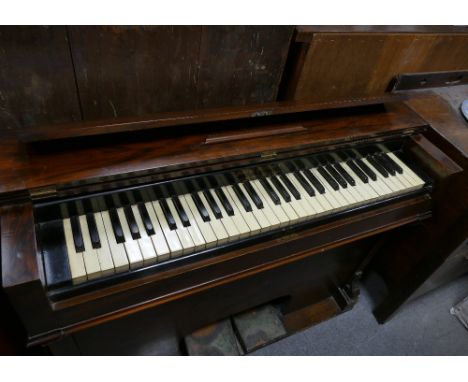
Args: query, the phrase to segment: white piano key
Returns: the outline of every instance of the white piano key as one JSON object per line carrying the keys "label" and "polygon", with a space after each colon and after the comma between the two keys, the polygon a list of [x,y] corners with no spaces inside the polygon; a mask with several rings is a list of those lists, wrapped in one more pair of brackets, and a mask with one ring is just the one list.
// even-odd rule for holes
{"label": "white piano key", "polygon": [[269,203],[272,200],[268,200],[259,189],[255,181],[250,181],[250,183],[257,194],[261,200],[263,204],[262,210],[266,217],[270,223],[271,230],[272,229],[288,224],[288,220],[283,219],[285,216],[284,212],[278,217],[274,210]]}
{"label": "white piano key", "polygon": [[353,171],[349,166],[348,164],[343,162],[342,165],[348,173],[352,173],[353,179],[355,180],[357,189],[362,196],[365,201],[369,201],[375,199],[377,199],[379,196],[375,191],[370,185],[369,183],[364,183]]}
{"label": "white piano key", "polygon": [[383,181],[382,176],[370,163],[366,158],[362,157],[361,159],[376,175],[377,179],[376,181],[372,181],[372,185],[381,196],[385,196],[391,194],[393,194],[394,191]]}
{"label": "white piano key", "polygon": [[309,215],[309,218],[311,218],[323,215],[325,211],[321,204],[317,201],[315,197],[311,197],[292,173],[287,173],[286,176],[288,177],[295,187],[299,192],[301,196],[302,200],[306,201],[312,208],[314,212],[312,215]]}
{"label": "white piano key", "polygon": [[420,188],[426,183],[415,173],[395,154],[393,152],[387,151],[387,155],[392,159],[402,168],[403,172],[403,174],[408,181],[415,187]]}
{"label": "white piano key", "polygon": [[[312,205],[306,200],[301,195],[301,199],[296,199],[287,186],[279,176],[276,177],[290,195],[292,208],[294,208],[298,216],[302,218],[309,219],[317,214]],[[293,184],[295,184],[293,180],[289,176],[285,175]]]}
{"label": "white piano key", "polygon": [[156,215],[151,202],[145,202],[145,206],[152,224],[155,233],[150,236],[156,253],[157,258],[157,262],[161,262],[170,258],[170,250],[168,245],[164,234],[161,228],[160,223]]}
{"label": "white piano key", "polygon": [[251,234],[256,234],[260,232],[261,228],[255,217],[252,212],[246,212],[234,191],[231,185],[224,187],[226,196],[228,199],[234,210],[235,215],[240,216],[244,219],[250,230]]}
{"label": "white piano key", "polygon": [[[231,216],[231,217],[239,232],[242,238],[243,237],[247,237],[251,235],[251,231],[249,226],[246,222],[242,214],[236,213],[236,211],[233,206],[230,199],[229,193],[226,187],[227,186],[222,186],[221,188],[226,196],[234,211],[234,215]],[[217,199],[215,200],[220,201],[218,197]]]}
{"label": "white piano key", "polygon": [[[315,197],[321,206],[323,210],[327,213],[334,209],[334,208],[328,199],[326,195],[326,193],[322,194],[320,193],[316,187],[312,184],[313,187],[315,191]],[[308,179],[303,170],[301,172],[304,177],[308,182]]]}
{"label": "white piano key", "polygon": [[205,222],[200,215],[198,210],[191,196],[192,195],[187,194],[180,198],[181,202],[187,214],[191,213],[189,217],[190,221],[194,220],[201,232],[205,241],[207,248],[215,246],[218,242],[217,236],[213,231],[212,227],[209,222]]}
{"label": "white piano key", "polygon": [[115,270],[111,252],[108,241],[102,218],[101,213],[94,213],[94,217],[96,224],[97,231],[99,236],[101,247],[95,249],[98,257],[102,273],[104,275],[112,274]]}
{"label": "white piano key", "polygon": [[400,189],[400,187],[394,183],[392,179],[390,178],[390,174],[388,177],[384,177],[367,159],[363,158],[374,173],[376,173],[377,177],[380,181],[381,183],[385,184],[390,191],[390,194],[395,194],[399,193]]}
{"label": "white piano key", "polygon": [[280,226],[286,226],[290,224],[290,221],[288,217],[282,209],[280,205],[275,205],[267,193],[263,188],[258,180],[251,180],[250,182],[252,186],[261,199],[263,203],[264,207],[264,214],[270,213],[267,216],[271,223],[270,216],[276,216]]}
{"label": "white piano key", "polygon": [[[220,209],[220,210],[222,214],[222,218],[220,219],[224,226],[227,232],[229,237],[229,241],[233,241],[239,239],[241,236],[241,234],[234,223],[232,219],[226,212],[215,192],[212,192],[210,189],[210,192],[216,203]],[[244,235],[245,237],[245,232]]]}
{"label": "white piano key", "polygon": [[332,205],[334,207],[338,210],[340,210],[348,207],[349,206],[349,202],[342,196],[339,190],[335,191],[329,184],[315,168],[311,170],[317,178],[324,187],[326,190],[326,194],[327,192],[328,199]]}
{"label": "white piano key", "polygon": [[204,192],[199,191],[198,194],[204,205],[210,218],[210,219],[209,223],[213,230],[217,238],[219,244],[226,243],[229,239],[229,235],[220,219],[216,219],[216,218],[212,212],[206,199],[203,193]]}
{"label": "white piano key", "polygon": [[255,218],[261,228],[262,233],[263,232],[272,229],[271,224],[265,215],[262,209],[258,209],[253,202],[253,200],[251,200],[250,196],[242,183],[238,183],[239,186],[252,207],[252,214]]}
{"label": "white piano key", "polygon": [[[192,215],[191,211],[185,200],[185,195],[181,195],[183,196],[178,196],[180,202],[190,222],[190,226],[186,227],[190,234],[195,245],[195,250],[201,250],[206,248],[206,242],[204,237],[199,227],[198,226],[197,222]],[[189,196],[189,194],[186,195]]]}
{"label": "white piano key", "polygon": [[179,217],[176,209],[171,199],[169,197],[166,201],[169,207],[171,213],[176,223],[177,227],[176,231],[183,249],[183,254],[187,254],[192,252],[195,250],[195,246],[189,232],[183,225]]}
{"label": "white piano key", "polygon": [[[281,207],[284,212],[288,218],[290,223],[293,224],[303,220],[296,212],[292,206],[291,203],[285,202],[280,193],[276,189],[273,184],[269,178],[266,178],[268,183],[270,184],[270,186],[275,192],[278,196],[281,202]],[[266,192],[266,191],[263,187],[263,191]],[[294,199],[293,196],[292,199]]]}
{"label": "white piano key", "polygon": [[325,190],[325,193],[321,195],[323,195],[331,206],[333,210],[335,210],[341,208],[340,204],[336,199],[331,191],[333,191],[332,189],[319,173],[317,169],[315,168],[310,168],[311,173],[315,176],[320,183],[321,183]]}
{"label": "white piano key", "polygon": [[125,239],[124,245],[127,255],[129,262],[130,269],[134,269],[143,266],[143,257],[141,253],[140,249],[136,240],[134,240],[131,234],[126,218],[123,208],[122,207],[116,209]]}
{"label": "white piano key", "polygon": [[183,248],[175,229],[174,231],[170,229],[161,207],[159,201],[153,201],[151,204],[153,208],[159,222],[168,246],[170,250],[170,257],[173,258],[177,257],[183,254]]}
{"label": "white piano key", "polygon": [[101,214],[102,219],[106,233],[107,241],[108,241],[114,265],[115,272],[120,272],[128,270],[129,266],[128,258],[123,243],[117,243],[113,230],[111,220],[108,211],[102,211]]}
{"label": "white piano key", "polygon": [[138,228],[141,237],[137,240],[141,253],[143,257],[143,261],[144,265],[151,264],[157,262],[157,255],[151,239],[148,235],[145,228],[137,205],[135,204],[131,206]]}
{"label": "white piano key", "polygon": [[83,257],[81,252],[76,252],[74,243],[73,236],[70,219],[67,218],[63,220],[63,225],[68,258],[72,280],[75,284],[83,282],[87,280],[87,276],[84,263]]}
{"label": "white piano key", "polygon": [[98,256],[95,250],[92,246],[87,221],[85,215],[80,215],[79,219],[85,251],[83,253],[83,258],[87,275],[89,280],[101,277],[101,268],[99,262]]}

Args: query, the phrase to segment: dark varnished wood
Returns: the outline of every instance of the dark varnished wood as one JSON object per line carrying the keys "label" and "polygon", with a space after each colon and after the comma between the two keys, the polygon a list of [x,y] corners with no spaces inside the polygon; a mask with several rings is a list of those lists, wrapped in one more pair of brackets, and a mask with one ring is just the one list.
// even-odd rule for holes
{"label": "dark varnished wood", "polygon": [[[404,225],[430,217],[430,197],[426,194],[421,194],[360,210],[261,241],[157,272],[150,272],[94,288],[76,288],[70,293],[60,293],[60,289],[45,290],[42,275],[10,297],[21,317],[30,315],[31,309],[39,310],[38,319],[27,325],[29,345],[48,345],[57,352],[93,354],[99,353],[118,354],[138,351],[140,345],[163,341],[169,335],[177,342],[185,335],[200,327],[257,305],[273,301],[283,301],[283,313],[288,315],[325,300],[331,296],[342,311],[350,307],[357,296],[356,282],[368,257],[367,251],[351,249],[357,242],[364,239],[374,240],[375,236]],[[182,175],[265,161],[273,155],[282,158],[322,149],[332,149],[349,143],[421,133],[428,127],[425,121],[401,102],[325,110],[292,109],[287,113],[244,119],[233,117],[229,120],[128,133],[113,134],[110,142],[107,135],[31,144],[20,143],[11,135],[3,166],[7,171],[4,179],[17,179],[16,183],[5,184],[3,197],[30,191],[33,201],[40,199],[41,189],[48,196],[60,197],[89,192],[94,187],[107,190],[130,184],[135,185],[159,178],[169,179]],[[292,126],[302,127],[296,131],[268,136],[267,132]],[[24,227],[34,239],[35,234],[31,209],[28,203],[29,223]],[[214,133],[230,137],[218,143],[205,143]],[[2,248],[2,257],[15,257],[15,248]],[[325,309],[317,315],[322,319],[337,312],[332,309]],[[35,257],[39,265],[41,257],[34,245],[29,256]],[[17,221],[5,206],[10,228]],[[5,198],[5,205],[17,206],[12,199]],[[48,194],[47,187],[56,188],[55,195]],[[191,311],[191,320],[186,320],[186,311]],[[255,135],[248,135],[247,128]],[[262,105],[256,111],[264,110]]]}
{"label": "dark varnished wood", "polygon": [[[347,251],[334,261],[323,254],[333,249],[396,227],[427,217],[430,199],[425,196],[421,196],[365,213],[345,218],[301,232],[233,251],[185,266],[77,296],[55,302],[52,306],[60,323],[60,329],[35,338],[29,338],[34,343],[56,339],[62,335],[76,333],[158,307],[163,310],[179,301],[197,299],[201,295],[217,289],[230,288],[244,280],[258,280],[270,272],[281,273],[280,269],[294,268],[302,261],[315,263],[315,271],[309,274],[309,279],[319,278],[311,284],[315,290],[315,298],[324,299],[334,286],[318,281],[333,275],[336,285],[344,285],[352,274],[358,269],[363,257],[358,251],[354,257]],[[242,305],[238,306],[231,300],[229,310],[223,314],[231,314],[236,310],[278,298],[293,291],[284,291],[287,286],[287,272],[275,283],[275,287],[269,293],[265,290],[250,293],[249,299],[245,293],[240,293]],[[200,326],[200,320],[206,320],[203,325],[222,317],[212,317],[213,311],[206,312],[200,311],[200,317],[193,311],[192,323],[182,319],[180,323],[187,330],[194,330],[195,321]],[[310,303],[310,298],[299,295],[291,300],[287,312],[299,309]],[[215,306],[220,302],[215,298],[203,303]]]}
{"label": "dark varnished wood", "polygon": [[17,130],[24,127],[52,123],[62,123],[75,121],[81,119],[79,104],[75,83],[66,27],[62,26],[0,26],[0,129]]}
{"label": "dark varnished wood", "polygon": [[[398,230],[389,236],[385,246],[374,259],[371,268],[379,273],[387,283],[388,293],[376,308],[374,313],[379,321],[383,322],[387,320],[397,311],[399,307],[416,295],[420,287],[431,279],[432,275],[446,263],[455,249],[466,239],[468,230],[468,126],[459,113],[458,109],[460,101],[468,96],[468,86],[456,86],[458,87],[436,89],[432,91],[417,92],[413,93],[407,103],[431,123],[432,128],[426,135],[424,140],[415,141],[411,151],[419,157],[419,162],[436,180],[433,196],[433,218],[411,228]],[[440,280],[432,280],[433,287],[440,285]],[[399,243],[406,243],[402,247]],[[448,276],[442,280],[449,280]]]}
{"label": "dark varnished wood", "polygon": [[[37,126],[20,130],[16,135],[21,142],[30,142],[108,134],[169,127],[173,127],[190,125],[196,127],[197,124],[238,120],[280,115],[310,111],[338,109],[363,105],[371,105],[400,100],[405,97],[399,95],[385,95],[381,97],[353,98],[323,102],[306,103],[302,102],[291,102],[269,103],[238,107],[224,107],[202,110],[194,110],[183,112],[163,112],[141,118],[135,117],[117,118],[78,123],[60,125],[60,124]],[[223,126],[221,122],[218,129]]]}
{"label": "dark varnished wood", "polygon": [[234,160],[258,160],[262,152],[298,152],[301,148],[322,147],[369,137],[387,136],[393,134],[399,135],[405,132],[413,131],[426,127],[426,122],[400,102],[386,103],[385,108],[346,110],[340,113],[333,111],[308,114],[298,113],[283,120],[278,116],[252,119],[248,126],[251,128],[274,124],[278,127],[291,124],[291,120],[307,129],[290,135],[286,141],[282,135],[242,140],[242,146],[237,141],[225,142],[221,144],[205,144],[207,138],[213,131],[233,133],[239,127],[246,127],[245,121],[208,124],[194,128],[190,126],[178,129],[162,129],[141,134],[112,135],[112,140],[89,138],[81,141],[75,140],[58,144],[53,143],[27,146],[18,142],[13,138],[2,141],[1,146],[6,146],[6,152],[0,151],[4,158],[0,163],[3,170],[0,174],[0,193],[19,193],[26,189],[31,191],[49,186],[60,188],[73,186],[98,184],[104,181],[113,182],[118,186],[120,180],[131,179],[136,182],[149,181],[154,174],[190,170],[206,171],[213,167],[227,165]]}
{"label": "dark varnished wood", "polygon": [[401,73],[396,76],[394,83],[391,87],[391,91],[396,91],[420,89],[424,89],[438,87],[459,86],[468,84],[468,70],[462,71],[449,71],[422,73]]}
{"label": "dark varnished wood", "polygon": [[296,27],[297,31],[296,41],[307,42],[311,40],[313,34],[318,33],[377,33],[408,34],[422,33],[420,34],[461,34],[468,33],[468,28],[464,26],[438,25],[357,25],[318,25],[316,26],[300,26]]}
{"label": "dark varnished wood", "polygon": [[295,40],[296,60],[288,63],[287,76],[292,80],[284,79],[281,93],[284,100],[295,100],[314,101],[350,97],[376,96],[384,93],[394,77],[400,73],[451,71],[467,70],[468,55],[466,47],[468,42],[468,31],[466,27],[434,29],[420,28],[409,28],[403,33],[392,31],[392,27],[385,27],[379,31],[366,27],[352,27],[316,29],[312,28],[299,28]]}
{"label": "dark varnished wood", "polygon": [[191,110],[197,108],[270,102],[275,100],[279,81],[286,56],[293,27],[247,26],[74,26],[69,28],[78,89],[85,121],[100,118],[144,115],[161,111]]}
{"label": "dark varnished wood", "polygon": [[8,207],[3,207],[0,214],[1,222],[2,287],[15,308],[16,312],[21,318],[28,335],[32,336],[51,329],[55,326],[55,321],[51,314],[51,309],[46,297],[44,288],[45,284],[41,259],[37,255],[33,213],[32,204],[18,204]]}

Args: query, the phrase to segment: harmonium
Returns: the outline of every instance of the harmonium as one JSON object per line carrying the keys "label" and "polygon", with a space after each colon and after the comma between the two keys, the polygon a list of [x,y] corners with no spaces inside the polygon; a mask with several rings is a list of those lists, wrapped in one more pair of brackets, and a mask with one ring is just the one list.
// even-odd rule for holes
{"label": "harmonium", "polygon": [[145,118],[112,120],[28,128],[10,134],[2,141],[3,183],[1,196],[1,245],[3,286],[25,329],[27,346],[48,348],[53,354],[180,354],[184,338],[201,328],[268,303],[276,308],[288,334],[351,309],[359,294],[359,280],[371,257],[379,255],[370,249],[381,233],[431,217],[431,193],[435,183],[428,165],[441,159],[425,135],[432,127],[396,95],[320,103],[285,102],[178,113],[162,113]]}

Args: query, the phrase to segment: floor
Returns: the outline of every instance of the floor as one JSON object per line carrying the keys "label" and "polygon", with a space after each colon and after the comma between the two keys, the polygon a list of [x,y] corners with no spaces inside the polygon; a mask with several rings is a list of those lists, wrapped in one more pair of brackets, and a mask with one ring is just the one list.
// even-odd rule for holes
{"label": "floor", "polygon": [[383,325],[378,324],[371,313],[373,304],[370,296],[363,287],[359,302],[352,310],[330,320],[284,339],[252,353],[252,355],[468,355],[468,332],[458,320],[450,312],[450,308],[468,295],[468,275],[467,275],[421,297],[402,307],[388,322]]}

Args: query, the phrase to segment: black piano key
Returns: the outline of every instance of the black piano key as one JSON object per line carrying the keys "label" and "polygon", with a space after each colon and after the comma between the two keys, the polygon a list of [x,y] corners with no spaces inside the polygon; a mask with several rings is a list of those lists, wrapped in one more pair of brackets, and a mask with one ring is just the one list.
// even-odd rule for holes
{"label": "black piano key", "polygon": [[345,180],[331,164],[329,164],[325,166],[326,169],[329,173],[338,183],[342,188],[347,188],[347,183]]}
{"label": "black piano key", "polygon": [[293,162],[287,161],[289,162],[285,162],[284,164],[286,167],[288,171],[289,172],[293,172],[297,171],[297,169]]}
{"label": "black piano key", "polygon": [[270,178],[271,181],[274,187],[279,193],[282,197],[284,201],[288,203],[291,201],[291,197],[289,193],[283,185],[274,174]]}
{"label": "black piano key", "polygon": [[308,157],[307,160],[309,162],[310,166],[315,167],[313,168],[318,167],[320,166],[320,165],[316,158],[312,157]]}
{"label": "black piano key", "polygon": [[298,181],[308,194],[310,197],[315,196],[315,192],[313,188],[307,181],[301,173],[297,172],[296,171],[293,175]]}
{"label": "black piano key", "polygon": [[41,223],[38,230],[39,238],[39,245],[41,249],[44,267],[46,282],[49,287],[59,286],[71,281],[71,273],[67,254],[67,250],[62,221],[58,220],[45,223]]}
{"label": "black piano key", "polygon": [[250,212],[252,211],[252,207],[246,196],[238,184],[233,184],[232,187],[236,195],[243,206],[246,212]]}
{"label": "black piano key", "polygon": [[117,212],[115,208],[115,204],[111,196],[112,195],[105,195],[104,200],[105,200],[105,204],[108,209],[109,215],[111,222],[115,238],[117,243],[124,243],[125,239],[119,218]]}
{"label": "black piano key", "polygon": [[204,190],[203,193],[216,219],[220,219],[223,217],[220,208],[217,204],[213,196],[212,195],[210,190]]}
{"label": "black piano key", "polygon": [[281,180],[294,197],[296,200],[300,200],[301,198],[301,196],[299,192],[292,183],[289,179],[288,177],[283,174],[279,174],[279,176]]}
{"label": "black piano key", "polygon": [[342,161],[345,161],[349,159],[349,157],[346,152],[347,151],[339,150],[341,151],[337,151],[336,153]]}
{"label": "black piano key", "polygon": [[219,188],[219,187],[215,189],[215,192],[229,217],[234,215],[234,211],[232,206],[226,196],[224,192],[221,188]]}
{"label": "black piano key", "polygon": [[363,183],[368,183],[368,176],[356,165],[352,159],[348,159],[346,163],[356,175],[360,178]]}
{"label": "black piano key", "polygon": [[168,225],[171,230],[173,230],[177,229],[177,226],[173,216],[168,205],[166,200],[164,199],[160,199],[159,202],[161,206],[161,208],[166,219]]}
{"label": "black piano key", "polygon": [[328,162],[329,163],[335,164],[336,162],[335,158],[330,154],[326,153],[328,154],[324,154],[324,156]]}
{"label": "black piano key", "polygon": [[345,154],[350,158],[352,159],[356,159],[357,157],[356,153],[352,150],[350,149],[346,149],[348,150],[344,150]]}
{"label": "black piano key", "polygon": [[191,194],[197,191],[196,190],[194,183],[190,180],[186,180],[188,181],[184,181],[184,185],[188,192],[189,193]]}
{"label": "black piano key", "polygon": [[306,169],[306,165],[305,164],[302,160],[298,159],[295,159],[294,162],[297,168],[297,169],[301,170],[305,170]]}
{"label": "black piano key", "polygon": [[78,252],[82,252],[85,250],[84,245],[81,229],[78,216],[74,215],[76,216],[71,216],[70,221],[71,221],[71,225],[73,236],[74,241],[75,249]]}
{"label": "black piano key", "polygon": [[277,194],[271,186],[267,179],[262,177],[263,178],[259,178],[259,181],[262,186],[265,190],[275,205],[280,205],[281,203],[279,196]]}
{"label": "black piano key", "polygon": [[320,155],[316,155],[315,157],[317,161],[319,166],[326,166],[328,163],[328,161],[325,155],[321,154]]}
{"label": "black piano key", "polygon": [[339,173],[346,181],[346,182],[352,186],[354,186],[356,185],[355,181],[351,175],[342,167],[340,163],[336,162],[334,165],[335,168]]}
{"label": "black piano key", "polygon": [[382,157],[386,158],[386,159],[390,165],[394,168],[394,170],[400,174],[403,174],[403,169],[386,153],[382,151],[381,154]]}
{"label": "black piano key", "polygon": [[386,178],[388,177],[388,173],[385,169],[373,156],[370,155],[366,158],[372,166],[383,176]]}
{"label": "black piano key", "polygon": [[382,153],[380,153],[376,155],[380,160],[380,163],[383,164],[387,171],[393,176],[395,176],[397,172],[397,170],[394,166],[392,162],[389,158]]}
{"label": "black piano key", "polygon": [[373,170],[365,163],[359,158],[357,158],[353,160],[365,173],[371,180],[376,181],[377,179],[377,177]]}
{"label": "black piano key", "polygon": [[124,192],[119,194],[118,195],[118,199],[120,199],[121,205],[124,206],[129,206],[131,204],[128,198],[128,195]]}
{"label": "black piano key", "polygon": [[140,201],[137,205],[142,221],[148,236],[154,235],[155,231],[151,220],[145,204],[144,203]]}
{"label": "black piano key", "polygon": [[263,203],[261,199],[249,181],[247,181],[243,183],[246,190],[250,196],[252,200],[258,209],[263,209]]}
{"label": "black piano key", "polygon": [[324,187],[316,177],[310,170],[311,169],[305,169],[304,172],[305,175],[312,185],[317,189],[320,194],[324,194],[325,193],[325,189]]}
{"label": "black piano key", "polygon": [[125,216],[130,230],[131,235],[134,240],[140,239],[141,237],[132,208],[128,205],[127,204],[124,208],[123,206]]}
{"label": "black piano key", "polygon": [[87,213],[86,214],[86,219],[90,236],[91,243],[93,248],[101,248],[100,238],[98,232],[94,215],[94,214],[89,212]]}
{"label": "black piano key", "polygon": [[333,178],[324,168],[320,166],[321,167],[317,167],[317,170],[320,174],[326,181],[335,191],[339,190],[339,186],[338,184]]}
{"label": "black piano key", "polygon": [[175,195],[172,199],[172,201],[175,207],[183,226],[185,227],[189,227],[191,225],[188,217],[186,212],[183,207],[178,197],[176,196]]}
{"label": "black piano key", "polygon": [[388,165],[383,159],[380,155],[376,154],[372,156],[385,170],[389,175],[395,176],[396,172],[393,168],[393,167]]}
{"label": "black piano key", "polygon": [[191,196],[194,203],[198,210],[201,217],[204,222],[207,222],[211,220],[209,214],[198,193],[192,193]]}
{"label": "black piano key", "polygon": [[116,240],[117,243],[123,243],[125,242],[125,238],[124,236],[122,227],[117,213],[116,209],[110,209],[109,211],[109,215]]}

